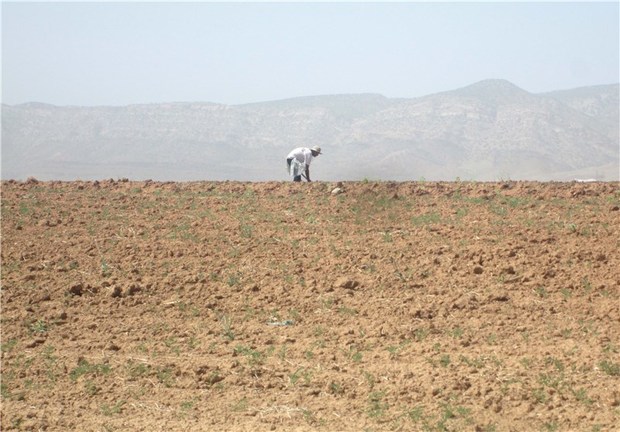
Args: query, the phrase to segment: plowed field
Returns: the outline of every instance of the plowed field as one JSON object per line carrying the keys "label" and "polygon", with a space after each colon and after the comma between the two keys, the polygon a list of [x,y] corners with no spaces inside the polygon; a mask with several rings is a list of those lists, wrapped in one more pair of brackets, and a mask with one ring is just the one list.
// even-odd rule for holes
{"label": "plowed field", "polygon": [[264,431],[612,431],[620,425],[620,191],[618,183],[454,182],[247,183],[227,182],[166,183],[105,180],[100,182],[39,182],[34,180],[2,183],[2,351],[2,431]]}

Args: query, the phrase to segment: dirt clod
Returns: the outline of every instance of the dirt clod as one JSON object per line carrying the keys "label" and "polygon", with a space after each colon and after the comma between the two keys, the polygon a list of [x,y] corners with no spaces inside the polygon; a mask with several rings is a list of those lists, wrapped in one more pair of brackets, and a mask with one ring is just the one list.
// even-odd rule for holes
{"label": "dirt clod", "polygon": [[357,288],[360,284],[358,281],[351,279],[347,277],[340,277],[335,281],[334,286],[338,288],[353,289]]}

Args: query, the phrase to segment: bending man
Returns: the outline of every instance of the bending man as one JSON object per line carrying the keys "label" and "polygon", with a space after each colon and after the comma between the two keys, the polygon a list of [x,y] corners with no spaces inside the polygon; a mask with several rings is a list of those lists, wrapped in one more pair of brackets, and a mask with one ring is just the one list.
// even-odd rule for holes
{"label": "bending man", "polygon": [[311,182],[309,169],[312,159],[321,154],[321,149],[318,145],[311,148],[301,147],[292,150],[287,157],[287,167],[289,174],[293,177],[293,181],[297,182],[301,182],[303,175],[309,183]]}

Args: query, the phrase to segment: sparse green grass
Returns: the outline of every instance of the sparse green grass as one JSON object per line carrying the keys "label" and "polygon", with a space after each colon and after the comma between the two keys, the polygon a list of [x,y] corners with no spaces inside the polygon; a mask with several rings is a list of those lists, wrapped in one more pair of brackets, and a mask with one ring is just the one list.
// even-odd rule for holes
{"label": "sparse green grass", "polygon": [[81,376],[86,375],[90,376],[93,375],[105,375],[111,372],[111,367],[107,364],[90,364],[86,359],[81,359],[78,364],[78,366],[71,371],[69,375],[72,381],[78,380]]}
{"label": "sparse green grass", "polygon": [[166,387],[172,387],[174,382],[174,378],[173,371],[170,367],[156,367],[156,374],[158,381]]}
{"label": "sparse green grass", "polygon": [[352,347],[350,349],[349,355],[352,361],[356,363],[360,363],[362,361],[363,357],[363,356],[362,352]]}
{"label": "sparse green grass", "polygon": [[421,215],[412,217],[412,224],[415,226],[425,226],[430,225],[437,224],[441,222],[441,214],[434,212],[430,212],[432,213],[428,213]]}
{"label": "sparse green grass", "polygon": [[347,307],[345,306],[340,306],[337,312],[340,314],[351,316],[354,316],[358,314],[358,312],[356,309]]}
{"label": "sparse green grass", "polygon": [[330,393],[336,395],[342,395],[344,394],[344,390],[343,386],[339,383],[333,381],[329,384],[328,388]]}
{"label": "sparse green grass", "polygon": [[120,400],[118,401],[112,405],[108,404],[102,404],[101,409],[102,414],[106,416],[111,416],[121,414],[123,410],[123,406],[126,404],[126,400]]}
{"label": "sparse green grass", "polygon": [[136,380],[140,379],[149,375],[150,371],[150,366],[146,364],[141,362],[137,362],[129,360],[125,366],[126,372],[128,376],[131,380]]}
{"label": "sparse green grass", "polygon": [[29,329],[32,334],[40,334],[48,332],[49,328],[49,324],[46,321],[42,320],[36,320],[36,321],[31,324],[30,323]]}
{"label": "sparse green grass", "polygon": [[574,390],[572,391],[575,398],[579,401],[588,406],[593,404],[593,400],[589,397],[586,390],[582,388],[580,389]]}
{"label": "sparse green grass", "polygon": [[303,367],[296,370],[296,371],[289,375],[289,381],[292,386],[294,386],[298,383],[300,379],[303,379],[303,385],[307,386],[311,383],[312,379],[312,375],[313,375],[311,371]]}
{"label": "sparse green grass", "polygon": [[535,290],[536,294],[541,298],[547,298],[549,295],[546,288],[542,286],[538,286]]}
{"label": "sparse green grass", "polygon": [[390,354],[390,359],[394,359],[398,358],[399,354],[412,342],[408,339],[406,339],[397,346],[391,345],[386,348],[387,350]]}
{"label": "sparse green grass", "polygon": [[441,356],[439,362],[441,366],[445,368],[449,366],[451,362],[450,356],[447,354],[445,354]]}
{"label": "sparse green grass", "polygon": [[244,345],[237,345],[234,350],[234,354],[244,356],[247,360],[249,366],[252,367],[258,366],[263,364],[265,360],[265,353],[251,348]]}
{"label": "sparse green grass", "polygon": [[428,336],[430,332],[428,329],[424,328],[418,328],[414,330],[414,335],[416,339],[417,342],[423,342]]}
{"label": "sparse green grass", "polygon": [[223,336],[230,341],[234,340],[235,338],[235,333],[233,332],[232,325],[232,321],[230,317],[228,315],[222,314],[220,317],[220,323],[222,327],[223,331]]}
{"label": "sparse green grass", "polygon": [[599,363],[599,368],[606,374],[610,376],[620,376],[620,363],[613,362],[606,360],[604,360]]}
{"label": "sparse green grass", "polygon": [[385,393],[381,392],[374,391],[369,394],[368,401],[369,399],[367,413],[370,418],[376,419],[385,416],[387,410],[389,409],[389,405],[384,401]]}
{"label": "sparse green grass", "polygon": [[239,413],[244,412],[248,410],[248,402],[247,398],[244,397],[238,401],[231,406],[231,410],[234,412]]}
{"label": "sparse green grass", "polygon": [[469,357],[462,355],[460,355],[459,359],[460,361],[468,366],[472,367],[476,369],[480,369],[484,367],[485,363],[484,361],[485,360],[480,357],[475,358],[471,359]]}
{"label": "sparse green grass", "polygon": [[5,353],[11,352],[15,347],[17,344],[17,340],[15,339],[9,339],[9,340],[1,344],[0,345],[0,352]]}

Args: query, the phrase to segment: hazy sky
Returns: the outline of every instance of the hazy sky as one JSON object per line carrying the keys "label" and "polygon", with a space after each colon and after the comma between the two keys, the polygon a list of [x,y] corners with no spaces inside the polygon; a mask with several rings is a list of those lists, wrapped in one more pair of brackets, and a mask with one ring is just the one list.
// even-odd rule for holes
{"label": "hazy sky", "polygon": [[601,3],[329,3],[225,3],[119,2],[31,3],[2,1],[2,102],[12,104],[35,101],[61,105],[114,105],[182,101],[203,101],[236,104],[322,94],[379,93],[389,97],[414,97],[462,87],[487,78],[504,78],[530,92],[537,92],[619,82],[619,2]]}

